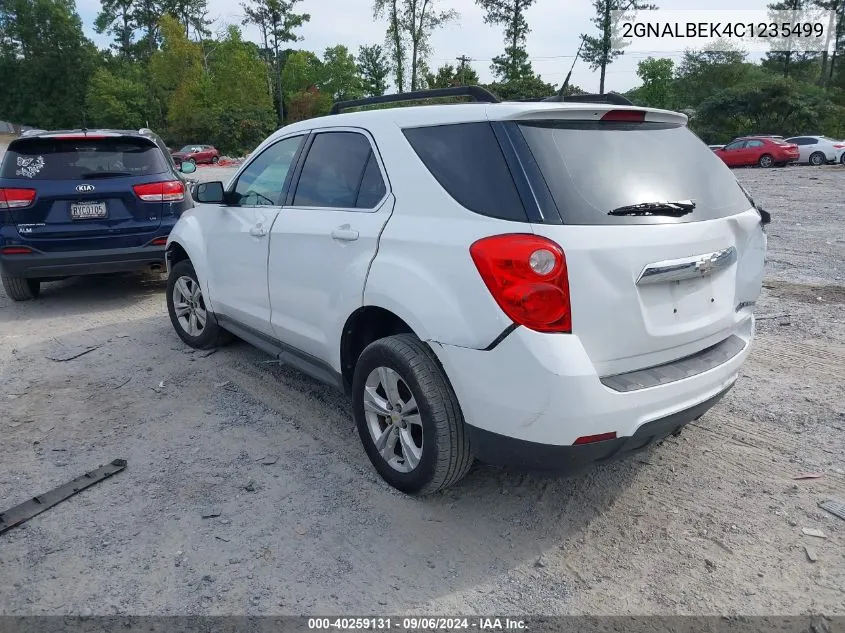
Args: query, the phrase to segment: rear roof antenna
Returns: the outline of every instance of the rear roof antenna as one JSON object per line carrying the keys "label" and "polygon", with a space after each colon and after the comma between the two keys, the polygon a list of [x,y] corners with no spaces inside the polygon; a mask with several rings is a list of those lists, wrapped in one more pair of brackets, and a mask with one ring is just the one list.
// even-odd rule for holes
{"label": "rear roof antenna", "polygon": [[557,95],[562,102],[565,92],[565,91],[568,86],[572,73],[580,55],[586,36],[582,34],[581,42],[577,51],[571,67],[564,81],[559,90]]}

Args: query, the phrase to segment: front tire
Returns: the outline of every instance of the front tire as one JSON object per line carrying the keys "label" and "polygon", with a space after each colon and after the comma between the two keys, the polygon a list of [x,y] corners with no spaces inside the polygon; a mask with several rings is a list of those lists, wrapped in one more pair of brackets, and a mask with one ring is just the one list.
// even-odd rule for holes
{"label": "front tire", "polygon": [[827,159],[825,154],[821,152],[816,152],[811,154],[809,158],[809,164],[813,166],[820,166],[826,163]]}
{"label": "front tire", "polygon": [[774,161],[773,157],[769,154],[765,154],[760,157],[758,162],[759,166],[765,168],[769,168],[774,165]]}
{"label": "front tire", "polygon": [[2,274],[2,284],[6,294],[10,298],[15,301],[27,301],[36,299],[40,293],[40,280],[10,276]]}
{"label": "front tire", "polygon": [[213,156],[211,160],[212,164],[217,164],[219,161],[219,157],[217,156]]}
{"label": "front tire", "polygon": [[166,296],[168,312],[174,329],[183,342],[196,349],[209,349],[217,346],[223,338],[223,331],[219,326],[213,312],[207,308],[199,281],[190,260],[182,260],[172,267],[167,281]]}
{"label": "front tire", "polygon": [[375,341],[364,350],[356,364],[353,381],[353,404],[355,421],[366,452],[376,470],[387,483],[404,493],[421,495],[430,494],[453,485],[465,476],[474,460],[462,413],[456,396],[444,372],[431,349],[413,334],[400,334]]}

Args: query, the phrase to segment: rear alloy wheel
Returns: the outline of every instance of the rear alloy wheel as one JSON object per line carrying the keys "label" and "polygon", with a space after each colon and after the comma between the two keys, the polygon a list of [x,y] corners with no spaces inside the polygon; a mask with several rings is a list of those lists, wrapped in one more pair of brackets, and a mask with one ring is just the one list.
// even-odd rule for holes
{"label": "rear alloy wheel", "polygon": [[772,156],[768,154],[764,154],[759,159],[758,163],[760,167],[768,168],[774,166],[774,161]]}
{"label": "rear alloy wheel", "polygon": [[818,152],[814,152],[809,158],[809,164],[815,166],[819,166],[823,165],[826,161],[826,157],[824,153]]}
{"label": "rear alloy wheel", "polygon": [[189,260],[183,260],[174,265],[168,277],[166,295],[168,311],[172,324],[180,338],[191,347],[198,349],[206,349],[214,347],[220,342],[222,332],[213,313],[207,308],[200,284]]}
{"label": "rear alloy wheel", "polygon": [[40,280],[9,276],[2,274],[2,284],[6,294],[10,298],[15,301],[26,301],[36,299],[40,293]]}
{"label": "rear alloy wheel", "polygon": [[401,491],[410,494],[429,494],[452,485],[465,476],[473,461],[469,440],[457,397],[431,349],[412,334],[400,334],[375,341],[364,350],[356,364],[352,388],[354,415],[360,438],[373,465],[386,482]]}

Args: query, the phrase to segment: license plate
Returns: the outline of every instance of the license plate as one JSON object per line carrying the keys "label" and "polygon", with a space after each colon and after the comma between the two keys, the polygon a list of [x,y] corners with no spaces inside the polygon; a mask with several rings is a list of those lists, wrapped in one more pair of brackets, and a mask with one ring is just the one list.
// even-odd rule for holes
{"label": "license plate", "polygon": [[107,217],[107,210],[105,202],[88,202],[86,203],[74,203],[70,205],[70,211],[71,219],[77,220],[92,219],[101,219]]}

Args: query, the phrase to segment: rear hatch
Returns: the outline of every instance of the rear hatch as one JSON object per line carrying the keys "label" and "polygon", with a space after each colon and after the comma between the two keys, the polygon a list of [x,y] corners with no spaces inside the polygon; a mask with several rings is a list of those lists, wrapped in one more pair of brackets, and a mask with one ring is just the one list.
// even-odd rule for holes
{"label": "rear hatch", "polygon": [[563,247],[568,268],[573,334],[577,335],[601,375],[610,375],[665,363],[700,351],[729,337],[747,316],[762,287],[765,241],[760,216],[728,167],[686,127],[684,117],[668,113],[626,109],[608,115],[608,106],[597,106],[597,111],[584,111],[583,121],[538,114],[517,119],[517,125],[539,167],[563,224],[531,224],[535,233],[550,238]]}
{"label": "rear hatch", "polygon": [[174,179],[167,158],[152,140],[136,136],[68,134],[22,138],[10,144],[0,169],[0,187],[35,191],[35,202],[27,207],[7,210],[5,222],[16,225],[21,241],[43,251],[83,250],[139,246],[146,244],[159,229],[163,213],[168,212],[172,201],[162,201],[162,196],[144,196],[153,201],[142,200],[135,188]]}

